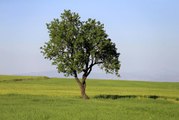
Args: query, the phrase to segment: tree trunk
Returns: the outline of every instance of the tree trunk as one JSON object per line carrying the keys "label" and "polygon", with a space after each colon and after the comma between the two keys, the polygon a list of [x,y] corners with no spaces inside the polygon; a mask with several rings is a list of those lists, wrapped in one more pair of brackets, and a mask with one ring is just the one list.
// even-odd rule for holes
{"label": "tree trunk", "polygon": [[89,98],[86,93],[86,82],[83,82],[80,87],[81,91],[81,97],[84,99],[89,99]]}
{"label": "tree trunk", "polygon": [[77,78],[79,77],[75,77],[76,80],[80,88],[81,92],[81,97],[84,99],[89,99],[89,98],[86,94],[86,81],[85,83],[86,77],[85,79],[84,77],[82,82]]}

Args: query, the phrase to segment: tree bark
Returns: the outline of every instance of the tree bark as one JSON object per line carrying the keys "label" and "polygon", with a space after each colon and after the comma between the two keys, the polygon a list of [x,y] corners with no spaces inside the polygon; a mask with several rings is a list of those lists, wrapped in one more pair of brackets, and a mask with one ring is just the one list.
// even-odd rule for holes
{"label": "tree bark", "polygon": [[75,77],[76,80],[80,88],[81,93],[81,97],[84,99],[89,99],[89,98],[86,93],[86,78],[84,78],[83,77],[82,82],[77,78],[79,77]]}
{"label": "tree bark", "polygon": [[84,99],[89,99],[89,98],[86,93],[86,82],[84,81],[81,85],[80,87],[81,91],[81,97]]}

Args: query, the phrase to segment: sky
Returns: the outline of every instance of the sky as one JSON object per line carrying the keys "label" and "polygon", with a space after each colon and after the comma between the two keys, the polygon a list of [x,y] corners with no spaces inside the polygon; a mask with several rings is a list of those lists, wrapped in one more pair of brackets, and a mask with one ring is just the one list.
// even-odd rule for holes
{"label": "sky", "polygon": [[[81,20],[85,21],[89,18],[96,19],[104,24],[106,32],[116,45],[121,54],[119,59],[121,62],[120,79],[140,80],[161,81],[175,81],[179,82],[179,6],[179,0],[102,0],[49,0],[31,0],[27,1],[23,0],[1,0],[0,3],[0,74],[14,75],[29,74],[41,74],[58,76],[55,66],[52,66],[50,60],[45,60],[40,51],[40,47],[49,40],[48,32],[45,24],[48,23],[55,18],[59,18],[64,9],[79,13]],[[113,76],[107,75],[96,67],[90,76],[94,78],[116,78]]]}

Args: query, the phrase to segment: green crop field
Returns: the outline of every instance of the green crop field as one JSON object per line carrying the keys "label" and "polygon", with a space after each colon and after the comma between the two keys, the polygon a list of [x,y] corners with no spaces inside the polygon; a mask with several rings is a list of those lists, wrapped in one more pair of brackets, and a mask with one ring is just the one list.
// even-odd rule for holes
{"label": "green crop field", "polygon": [[179,82],[147,82],[118,80],[87,80],[87,93],[91,99],[88,100],[84,100],[80,98],[80,92],[77,84],[74,79],[65,79],[42,77],[20,76],[5,76],[1,75],[0,78],[0,120],[179,120]]}

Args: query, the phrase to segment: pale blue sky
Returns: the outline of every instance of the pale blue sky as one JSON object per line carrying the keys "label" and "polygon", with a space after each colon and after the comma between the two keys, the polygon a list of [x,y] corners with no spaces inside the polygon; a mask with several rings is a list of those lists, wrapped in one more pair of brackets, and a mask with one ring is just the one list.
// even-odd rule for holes
{"label": "pale blue sky", "polygon": [[[137,79],[170,81],[179,81],[179,4],[179,0],[87,0],[72,0],[74,1],[66,0],[31,0],[27,1],[23,0],[1,0],[0,3],[0,74],[18,74],[36,72],[51,71],[55,71],[55,66],[51,66],[51,64],[48,60],[44,60],[39,48],[43,45],[45,41],[48,41],[48,35],[45,23],[46,24],[55,18],[59,18],[61,12],[65,9],[69,9],[80,14],[82,20],[86,20],[88,18],[94,18],[104,23],[106,31],[111,39],[116,43],[118,50],[121,54],[120,59],[122,65],[121,68],[121,73],[122,79]],[[99,70],[94,70],[93,74],[94,74]]]}

